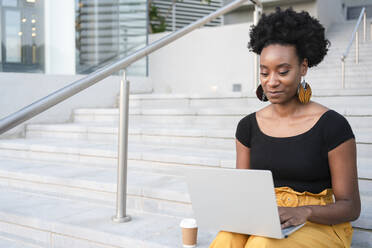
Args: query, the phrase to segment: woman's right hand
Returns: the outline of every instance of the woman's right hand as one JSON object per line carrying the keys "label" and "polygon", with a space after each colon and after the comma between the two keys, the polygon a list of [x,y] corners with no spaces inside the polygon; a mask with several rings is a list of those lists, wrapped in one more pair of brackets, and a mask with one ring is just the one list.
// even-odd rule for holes
{"label": "woman's right hand", "polygon": [[279,213],[281,225],[282,230],[283,229],[292,226],[296,226],[302,224],[303,224],[308,220],[311,215],[312,211],[310,207],[304,206],[300,206],[302,207],[279,207]]}

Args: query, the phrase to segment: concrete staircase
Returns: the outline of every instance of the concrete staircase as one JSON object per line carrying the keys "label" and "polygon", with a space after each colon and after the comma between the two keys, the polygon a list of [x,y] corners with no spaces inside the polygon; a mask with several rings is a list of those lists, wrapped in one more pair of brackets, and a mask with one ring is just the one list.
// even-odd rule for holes
{"label": "concrete staircase", "polygon": [[[25,139],[1,140],[0,145],[0,188],[1,192],[0,221],[0,237],[6,240],[14,240],[17,246],[24,243],[32,247],[180,247],[179,221],[183,217],[193,216],[186,183],[182,175],[184,170],[201,166],[235,168],[234,134],[237,121],[247,114],[263,106],[255,97],[241,94],[232,94],[223,96],[149,95],[131,95],[129,142],[128,207],[134,221],[126,224],[114,224],[109,219],[114,212],[116,184],[117,130],[118,109],[76,109],[73,114],[73,123],[46,125],[28,125]],[[362,217],[352,225],[356,228],[353,247],[367,247],[371,245],[372,213],[369,209],[372,203],[372,156],[372,109],[367,107],[372,100],[372,89],[351,89],[338,92],[320,89],[313,99],[345,115],[353,127],[357,138],[358,146],[358,167],[363,205]],[[207,247],[216,233],[200,230],[199,247]]]}
{"label": "concrete staircase", "polygon": [[[351,37],[356,21],[352,20],[341,24],[335,24],[330,27],[326,34],[327,38],[332,42],[327,55],[323,61],[317,66],[309,70],[306,79],[310,84],[313,89],[338,89],[342,87],[341,74],[341,56],[345,51]],[[350,49],[345,65],[345,84],[346,88],[366,88],[371,87],[372,70],[370,70],[372,63],[371,54],[372,56],[372,42],[370,38],[370,23],[372,19],[367,19],[367,41],[363,43],[362,23],[359,29],[359,64],[355,64],[355,41]]]}
{"label": "concrete staircase", "polygon": [[[115,224],[110,220],[115,211],[118,109],[76,109],[72,114],[72,122],[52,125],[34,124],[26,126],[25,139],[0,140],[0,247],[83,247],[97,248],[140,247],[181,247],[179,223],[182,218],[193,216],[188,190],[183,176],[184,171],[199,167],[214,167],[235,168],[234,134],[237,122],[246,115],[264,106],[252,93],[236,93],[220,95],[132,95],[130,103],[128,190],[128,211],[134,220],[125,224]],[[372,241],[372,86],[368,78],[361,79],[369,70],[357,73],[347,81],[348,89],[340,89],[340,84],[329,70],[338,56],[336,49],[329,52],[329,63],[322,63],[317,70],[321,76],[317,80],[314,73],[307,78],[314,90],[313,99],[345,115],[355,132],[358,149],[358,163],[359,183],[362,199],[362,215],[354,224],[353,247],[372,247]],[[217,233],[199,229],[198,247],[207,247]],[[362,48],[369,52],[369,44],[364,44]]]}

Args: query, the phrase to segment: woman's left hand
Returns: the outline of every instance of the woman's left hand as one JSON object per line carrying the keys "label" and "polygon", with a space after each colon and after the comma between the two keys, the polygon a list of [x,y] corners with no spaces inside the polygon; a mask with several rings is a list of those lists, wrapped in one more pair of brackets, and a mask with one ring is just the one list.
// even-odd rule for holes
{"label": "woman's left hand", "polygon": [[281,224],[281,229],[286,228],[292,226],[296,226],[305,223],[308,219],[311,214],[311,209],[307,207],[303,206],[305,207],[279,207],[279,213]]}

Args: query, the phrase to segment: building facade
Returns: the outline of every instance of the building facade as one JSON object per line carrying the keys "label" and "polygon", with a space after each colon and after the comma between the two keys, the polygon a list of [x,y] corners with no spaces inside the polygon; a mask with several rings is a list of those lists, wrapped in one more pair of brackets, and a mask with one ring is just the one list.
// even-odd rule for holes
{"label": "building facade", "polygon": [[[115,60],[125,57],[148,44],[151,30],[151,24],[159,24],[159,20],[150,20],[148,13],[155,8],[158,15],[164,19],[164,31],[175,31],[216,10],[232,0],[211,0],[210,2],[201,0],[186,0],[178,1],[172,6],[172,1],[160,0],[151,0],[151,7],[148,0],[65,0],[61,1],[47,0],[0,0],[1,29],[0,72],[16,72],[75,75],[89,73]],[[264,12],[269,14],[277,5],[284,8],[292,6],[296,10],[306,10],[311,14],[317,17],[327,27],[334,22],[340,22],[357,18],[361,8],[365,6],[367,10],[367,17],[372,17],[372,0],[286,0],[279,1],[263,0]],[[207,24],[207,27],[244,23],[250,23],[253,19],[253,6],[248,0],[246,4],[234,11]],[[137,62],[128,68],[128,74],[138,76],[149,76],[149,62],[146,58]]]}

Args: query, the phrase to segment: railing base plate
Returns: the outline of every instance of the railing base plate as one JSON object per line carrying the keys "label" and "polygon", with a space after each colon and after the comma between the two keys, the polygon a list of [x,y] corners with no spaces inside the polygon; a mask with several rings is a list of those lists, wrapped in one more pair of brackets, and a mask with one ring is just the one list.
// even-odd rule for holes
{"label": "railing base plate", "polygon": [[112,217],[112,221],[118,223],[122,223],[131,221],[132,218],[128,215],[124,217],[120,217],[114,216]]}

